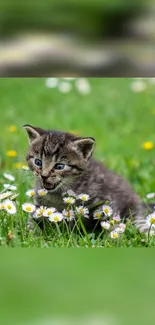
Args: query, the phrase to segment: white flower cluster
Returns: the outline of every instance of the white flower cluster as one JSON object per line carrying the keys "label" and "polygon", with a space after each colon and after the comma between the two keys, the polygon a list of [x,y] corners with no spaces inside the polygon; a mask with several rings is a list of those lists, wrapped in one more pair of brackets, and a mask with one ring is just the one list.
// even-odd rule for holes
{"label": "white flower cluster", "polygon": [[153,86],[155,83],[155,78],[133,78],[133,80],[130,85],[131,90],[135,93],[140,93],[146,91],[149,87],[151,85]]}
{"label": "white flower cluster", "polygon": [[[49,221],[54,222],[59,222],[63,220],[67,221],[71,221],[79,216],[89,219],[89,209],[84,204],[90,200],[89,194],[82,193],[77,195],[70,189],[67,193],[63,193],[63,200],[66,205],[66,207],[61,213],[56,211],[55,207],[44,207],[42,206],[36,209],[34,205],[30,203],[24,203],[22,207],[25,212],[33,213],[33,218],[39,218],[43,217],[48,218]],[[101,226],[102,230],[111,230],[110,237],[114,239],[118,238],[120,234],[125,232],[126,226],[124,223],[121,223],[121,219],[119,215],[113,214],[112,208],[108,205],[102,205],[100,209],[96,209],[93,215],[93,219],[99,221]],[[35,194],[34,188],[26,192],[29,197],[33,197]],[[46,190],[42,189],[38,191],[37,195],[46,195]],[[81,201],[81,204],[77,206],[77,202]],[[106,217],[106,221],[102,220]],[[113,226],[116,225],[116,227]]]}
{"label": "white flower cluster", "polygon": [[[85,205],[90,199],[89,195],[84,193],[77,195],[70,189],[67,193],[63,193],[63,200],[66,207],[62,212],[58,212],[54,207],[47,207],[43,206],[37,207],[31,202],[26,202],[22,204],[22,210],[27,213],[31,214],[34,219],[44,218],[48,218],[49,221],[55,223],[60,222],[63,220],[69,222],[79,217],[85,218],[89,218],[89,208]],[[102,230],[108,231],[111,229],[110,236],[112,239],[118,238],[119,234],[125,232],[125,224],[121,223],[120,215],[113,215],[113,209],[108,205],[102,205],[100,209],[96,209],[93,215],[93,219],[100,223]],[[17,186],[11,184],[7,184],[3,183],[3,189],[0,193],[0,210],[6,211],[9,214],[17,214],[17,209],[16,204],[13,200],[20,194],[12,192],[17,190]],[[37,191],[30,189],[25,192],[26,196],[30,198],[34,198],[36,196],[43,196],[47,195],[48,191],[44,188]],[[15,181],[15,177],[12,175],[4,172],[3,176],[12,183]],[[115,224],[118,226],[113,229],[110,228]]]}
{"label": "white flower cluster", "polygon": [[52,77],[54,78],[47,78],[46,81],[46,87],[49,88],[53,88],[51,89],[57,88],[61,93],[66,94],[70,92],[74,86],[78,93],[79,93],[82,95],[86,95],[90,93],[91,91],[91,87],[89,82],[88,79],[84,78],[73,78],[69,77],[63,78],[56,78]]}
{"label": "white flower cluster", "polygon": [[[13,194],[12,191],[16,191],[17,189],[18,188],[14,185],[10,184],[3,184],[4,189],[0,193],[0,210],[4,210],[5,211],[9,214],[16,214],[17,210],[15,203],[12,201],[19,195],[17,194]],[[13,182],[15,181],[15,177],[13,175],[6,173],[3,174],[4,178],[5,178],[10,181]]]}
{"label": "white flower cluster", "polygon": [[[65,193],[63,193],[63,200],[66,207],[62,212],[56,211],[55,207],[47,207],[43,206],[37,207],[33,204],[29,202],[23,203],[21,207],[24,212],[31,214],[34,219],[43,218],[48,218],[49,221],[55,223],[60,222],[64,220],[64,222],[69,222],[75,219],[76,221],[80,218],[85,218],[89,219],[90,215],[89,201],[90,199],[89,195],[84,193],[77,195],[71,190],[69,190]],[[102,231],[106,231],[112,239],[117,239],[126,229],[126,225],[121,222],[120,214],[115,214],[110,206],[104,203],[100,208],[96,208],[93,214],[93,219],[96,220],[96,225],[99,223],[101,227]],[[4,178],[12,183],[4,183],[3,188],[0,193],[0,212],[6,212],[10,215],[15,215],[17,212],[17,205],[15,201],[19,194],[17,191],[17,185],[12,184],[15,180],[14,176],[8,173],[3,173]],[[37,196],[43,197],[49,192],[43,188],[36,191],[32,189],[27,190],[25,194],[30,198]],[[150,232],[155,232],[155,210],[153,213],[148,215],[146,219],[146,223]],[[147,199],[151,199],[155,197],[155,193],[148,193],[146,196]]]}

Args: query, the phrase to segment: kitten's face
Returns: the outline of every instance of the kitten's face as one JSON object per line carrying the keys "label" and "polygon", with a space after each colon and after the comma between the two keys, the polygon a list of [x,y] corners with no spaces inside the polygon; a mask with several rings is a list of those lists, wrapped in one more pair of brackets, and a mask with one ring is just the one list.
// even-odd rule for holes
{"label": "kitten's face", "polygon": [[28,150],[27,159],[29,167],[33,171],[43,187],[52,192],[59,190],[63,191],[69,189],[74,182],[77,177],[87,168],[87,163],[92,154],[95,142],[93,138],[78,138],[71,134],[63,132],[53,131],[45,131],[39,128],[35,128],[31,126],[27,125],[24,127],[28,133],[30,145]]}

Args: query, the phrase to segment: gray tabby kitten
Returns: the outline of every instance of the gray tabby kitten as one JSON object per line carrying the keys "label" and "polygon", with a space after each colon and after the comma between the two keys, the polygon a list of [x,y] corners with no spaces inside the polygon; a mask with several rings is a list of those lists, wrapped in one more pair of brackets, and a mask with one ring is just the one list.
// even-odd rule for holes
{"label": "gray tabby kitten", "polygon": [[[114,214],[119,214],[122,218],[126,218],[132,215],[136,225],[140,232],[147,231],[148,227],[145,220],[145,210],[141,203],[139,198],[127,182],[120,176],[110,171],[101,163],[91,158],[95,144],[95,140],[90,137],[81,138],[69,133],[57,131],[47,131],[40,128],[28,125],[24,125],[29,138],[29,147],[27,155],[27,159],[29,167],[34,173],[36,177],[36,195],[35,200],[37,206],[43,205],[49,207],[55,207],[58,211],[62,211],[65,207],[62,196],[62,193],[70,189],[77,194],[85,193],[89,195],[90,197],[89,205],[99,202],[107,202],[112,207]],[[90,219],[87,219],[87,228],[91,230],[94,226],[93,214],[90,214]],[[37,190],[42,188],[46,188],[48,192],[45,196],[41,197],[37,195]]]}

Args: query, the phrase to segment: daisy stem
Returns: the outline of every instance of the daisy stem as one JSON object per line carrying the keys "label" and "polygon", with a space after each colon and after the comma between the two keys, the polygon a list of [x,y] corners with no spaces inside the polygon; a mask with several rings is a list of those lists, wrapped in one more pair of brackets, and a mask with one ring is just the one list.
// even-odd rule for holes
{"label": "daisy stem", "polygon": [[65,224],[67,231],[67,232],[70,237],[70,234],[68,226],[66,221],[64,220],[63,219],[63,224]]}
{"label": "daisy stem", "polygon": [[99,223],[100,220],[98,219],[92,231],[92,234],[94,232],[96,228]]}
{"label": "daisy stem", "polygon": [[57,222],[56,223],[56,227],[59,235],[61,236],[62,234],[59,226]]}
{"label": "daisy stem", "polygon": [[148,243],[149,245],[150,237],[150,233],[152,225],[152,222],[151,224],[148,231]]}
{"label": "daisy stem", "polygon": [[79,216],[75,224],[75,226],[77,229],[82,238],[83,238],[83,235],[80,230],[78,223],[79,223]]}
{"label": "daisy stem", "polygon": [[[76,229],[76,226],[79,231],[80,232],[80,230],[77,225],[77,221],[75,221],[75,223],[72,229],[70,234],[69,235],[69,239],[67,243],[67,248],[69,245],[70,241],[72,237],[72,235],[74,231],[75,227]],[[80,233],[81,235],[82,237],[82,234]]]}
{"label": "daisy stem", "polygon": [[79,217],[79,221],[82,229],[87,240],[88,245],[91,247],[91,242],[89,238],[83,223],[81,217]]}
{"label": "daisy stem", "polygon": [[99,245],[99,240],[100,238],[104,232],[104,230],[102,230],[100,234],[99,234],[97,238],[98,242]]}

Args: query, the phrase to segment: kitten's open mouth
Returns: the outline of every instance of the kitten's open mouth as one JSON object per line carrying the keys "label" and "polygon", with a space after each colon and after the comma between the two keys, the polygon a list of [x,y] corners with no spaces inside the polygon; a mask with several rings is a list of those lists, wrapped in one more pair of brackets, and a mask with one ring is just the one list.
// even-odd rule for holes
{"label": "kitten's open mouth", "polygon": [[53,191],[57,189],[56,188],[60,185],[61,181],[58,182],[58,183],[51,185],[52,184],[47,185],[49,184],[44,185],[44,188],[49,191]]}

